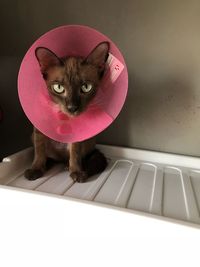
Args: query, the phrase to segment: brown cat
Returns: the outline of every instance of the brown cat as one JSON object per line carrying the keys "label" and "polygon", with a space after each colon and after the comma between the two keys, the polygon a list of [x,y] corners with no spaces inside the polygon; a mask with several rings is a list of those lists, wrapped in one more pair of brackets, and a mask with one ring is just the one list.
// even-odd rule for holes
{"label": "brown cat", "polygon": [[[99,83],[104,73],[109,50],[109,42],[102,42],[94,48],[92,52],[85,58],[77,57],[60,58],[47,48],[39,47],[34,51],[40,66],[41,72],[46,83],[49,94],[53,101],[59,105],[61,111],[71,116],[76,116],[86,110],[88,105],[97,93]],[[34,180],[42,176],[46,170],[47,166],[47,159],[50,158],[57,161],[64,161],[69,169],[70,175],[74,181],[83,182],[90,176],[103,171],[107,165],[106,159],[102,153],[95,148],[95,140],[94,138],[81,142],[69,144],[60,143],[50,139],[44,135],[38,130],[34,128],[32,139],[33,139],[34,149],[34,160],[31,169],[25,170],[25,177],[30,180]]]}

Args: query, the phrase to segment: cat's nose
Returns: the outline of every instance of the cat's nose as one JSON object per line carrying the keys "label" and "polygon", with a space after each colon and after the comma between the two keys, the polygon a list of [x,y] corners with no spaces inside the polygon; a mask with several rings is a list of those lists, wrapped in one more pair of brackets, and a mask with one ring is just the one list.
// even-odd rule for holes
{"label": "cat's nose", "polygon": [[76,105],[68,105],[67,108],[70,113],[75,113],[77,111],[79,107]]}

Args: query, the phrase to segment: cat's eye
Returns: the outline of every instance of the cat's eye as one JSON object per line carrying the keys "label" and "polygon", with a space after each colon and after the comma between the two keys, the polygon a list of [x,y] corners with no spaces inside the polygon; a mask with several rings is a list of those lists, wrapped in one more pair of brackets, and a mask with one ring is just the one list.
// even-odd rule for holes
{"label": "cat's eye", "polygon": [[87,93],[91,91],[93,86],[92,85],[91,83],[85,83],[81,86],[81,90],[83,93]]}
{"label": "cat's eye", "polygon": [[59,94],[63,93],[65,90],[63,86],[59,84],[53,84],[51,87],[53,91],[54,91]]}

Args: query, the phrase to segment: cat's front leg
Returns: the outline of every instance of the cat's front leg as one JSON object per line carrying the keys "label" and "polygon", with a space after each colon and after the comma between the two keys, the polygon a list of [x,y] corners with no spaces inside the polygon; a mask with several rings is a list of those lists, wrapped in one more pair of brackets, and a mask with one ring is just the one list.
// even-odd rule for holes
{"label": "cat's front leg", "polygon": [[35,128],[34,129],[33,135],[34,153],[34,159],[31,168],[26,170],[24,174],[25,177],[29,180],[35,180],[43,176],[44,173],[46,168],[46,163],[47,157],[46,159],[45,144],[45,136]]}
{"label": "cat's front leg", "polygon": [[79,182],[81,183],[85,181],[88,177],[87,173],[82,169],[82,158],[81,143],[74,143],[70,145],[70,150],[69,167],[70,175],[75,182]]}

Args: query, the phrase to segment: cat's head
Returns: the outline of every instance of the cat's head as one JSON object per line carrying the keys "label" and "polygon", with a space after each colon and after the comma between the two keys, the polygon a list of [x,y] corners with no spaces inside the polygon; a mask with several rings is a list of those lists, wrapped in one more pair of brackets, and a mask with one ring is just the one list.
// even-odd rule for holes
{"label": "cat's head", "polygon": [[40,66],[41,72],[46,83],[48,91],[53,101],[58,104],[62,112],[66,113],[71,116],[75,116],[78,115],[86,109],[88,105],[97,93],[99,83],[104,73],[105,69],[106,61],[108,56],[109,50],[109,42],[102,42],[96,46],[86,58],[76,57],[60,58],[54,53],[48,49],[44,47],[39,47],[35,50],[35,54]]}

